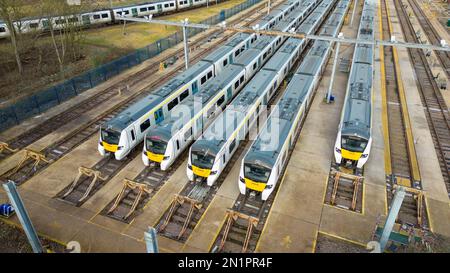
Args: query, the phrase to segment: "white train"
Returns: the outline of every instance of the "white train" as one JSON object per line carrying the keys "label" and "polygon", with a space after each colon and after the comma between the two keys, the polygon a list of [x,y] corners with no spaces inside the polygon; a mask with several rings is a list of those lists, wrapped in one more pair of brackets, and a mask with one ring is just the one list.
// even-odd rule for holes
{"label": "white train", "polygon": [[[374,45],[358,44],[355,49],[352,66],[350,73],[344,105],[342,112],[334,149],[335,163],[339,166],[343,166],[354,170],[359,174],[362,168],[369,158],[372,142],[372,100],[373,62]],[[365,40],[374,40],[374,17],[376,13],[377,5],[373,0],[365,1],[358,34],[358,39]]]}
{"label": "white train", "polygon": [[[316,89],[325,70],[332,46],[329,41],[316,41],[291,80],[281,99],[272,111],[261,131],[242,160],[238,184],[241,194],[247,194],[250,190],[259,193],[262,200],[267,200],[283,173],[284,169],[287,164],[289,150],[293,149],[295,144],[295,135],[297,134],[311,104]],[[343,22],[348,9],[350,0],[341,0],[320,32],[320,35],[336,36]],[[321,12],[317,10],[319,18],[325,18],[327,11],[324,7]],[[323,2],[334,2],[334,0],[328,0]]]}
{"label": "white train", "polygon": [[[179,106],[177,111],[182,113],[181,118],[176,112],[172,113],[172,117],[166,120],[160,124],[150,129],[145,140],[143,159],[145,165],[150,164],[150,160],[160,163],[161,170],[166,170],[187,147],[191,144],[193,140],[197,139],[215,118],[233,98],[274,53],[281,45],[285,38],[279,37],[261,36],[252,46],[239,57],[234,62],[231,66],[225,69],[223,73],[217,77],[200,92]],[[287,24],[284,20],[275,25],[274,29],[286,31],[298,23],[300,16],[292,18],[292,24]],[[195,170],[201,172],[201,167]],[[293,17],[290,14],[287,18]],[[159,161],[154,160],[155,157]]]}
{"label": "white train", "polygon": [[[247,34],[242,33],[234,35],[225,45],[220,47],[197,63],[159,88],[135,103],[101,126],[99,139],[98,150],[102,156],[113,154],[117,160],[121,160],[127,156],[144,138],[150,127],[160,123],[165,120],[174,107],[186,100],[210,82],[215,77],[222,73],[225,68],[229,66],[253,44],[258,40],[259,36],[255,34]],[[269,25],[282,19],[294,7],[298,5],[300,1],[289,1],[265,17],[257,23],[261,29],[268,29]],[[148,154],[148,159],[158,162],[162,160],[161,156]]]}
{"label": "white train", "polygon": [[[53,17],[50,22],[47,18],[26,18],[13,23],[17,31],[24,33],[29,33],[39,31],[48,31],[51,23],[54,29],[60,29],[73,24],[86,27],[93,25],[97,25],[111,23],[115,23],[118,16],[131,17],[141,17],[150,15],[157,16],[180,11],[201,6],[206,4],[206,0],[165,0],[161,1],[147,2],[146,3],[124,6],[101,10],[72,15],[58,16]],[[10,36],[10,31],[6,23],[0,21],[0,38],[5,38]]]}
{"label": "white train", "polygon": [[[189,161],[187,169],[187,175],[190,180],[199,179],[206,179],[207,185],[213,185],[227,165],[240,144],[246,137],[250,129],[257,122],[262,109],[261,105],[267,105],[283,81],[288,72],[307,44],[304,39],[297,39],[291,38],[285,43],[254,77],[252,80],[234,100],[230,104],[226,109],[191,147],[189,154]],[[292,17],[304,18],[309,14],[308,10],[312,10],[320,1],[311,1],[304,1],[301,6],[293,11]],[[331,3],[322,3],[321,6],[326,5],[331,9]],[[302,30],[309,34],[308,30],[301,27]],[[295,26],[289,23],[290,28]],[[315,21],[318,26],[320,21]],[[305,21],[310,21],[308,17]]]}

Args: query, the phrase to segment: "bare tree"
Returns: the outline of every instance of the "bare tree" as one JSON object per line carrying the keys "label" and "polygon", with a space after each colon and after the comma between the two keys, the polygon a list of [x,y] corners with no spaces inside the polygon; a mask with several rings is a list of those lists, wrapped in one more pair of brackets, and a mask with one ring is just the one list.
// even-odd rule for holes
{"label": "bare tree", "polygon": [[0,18],[5,22],[10,33],[10,39],[11,43],[14,53],[19,73],[22,74],[23,72],[23,68],[20,53],[20,46],[18,36],[20,35],[21,29],[20,25],[16,27],[14,22],[25,16],[23,9],[23,0],[0,0]]}

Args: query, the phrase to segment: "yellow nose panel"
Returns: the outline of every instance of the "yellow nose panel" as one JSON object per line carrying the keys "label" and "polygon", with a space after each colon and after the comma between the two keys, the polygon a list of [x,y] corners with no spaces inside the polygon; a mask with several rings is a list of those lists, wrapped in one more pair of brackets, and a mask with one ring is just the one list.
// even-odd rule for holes
{"label": "yellow nose panel", "polygon": [[356,161],[359,160],[362,154],[361,152],[353,152],[343,149],[341,150],[342,156],[343,158],[352,160]]}
{"label": "yellow nose panel", "polygon": [[262,192],[265,188],[266,187],[266,183],[256,182],[246,178],[244,178],[246,187],[252,190],[259,191],[257,192]]}
{"label": "yellow nose panel", "polygon": [[192,166],[193,173],[198,176],[207,178],[210,174],[211,170],[199,168],[195,166]]}
{"label": "yellow nose panel", "polygon": [[109,144],[103,141],[102,144],[105,150],[109,152],[116,152],[118,149],[118,145],[113,144]]}
{"label": "yellow nose panel", "polygon": [[164,155],[162,154],[155,154],[149,151],[147,151],[147,156],[151,161],[158,162],[158,163],[162,162]]}

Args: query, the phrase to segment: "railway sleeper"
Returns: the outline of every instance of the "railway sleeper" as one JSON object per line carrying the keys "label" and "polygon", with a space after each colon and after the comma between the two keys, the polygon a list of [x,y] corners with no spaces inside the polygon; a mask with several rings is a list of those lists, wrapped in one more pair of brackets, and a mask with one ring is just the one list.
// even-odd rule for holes
{"label": "railway sleeper", "polygon": [[327,191],[325,202],[331,205],[336,206],[354,211],[358,210],[357,209],[358,201],[361,202],[363,201],[358,199],[361,185],[364,179],[364,176],[355,175],[339,171],[334,170],[332,169],[329,177]]}

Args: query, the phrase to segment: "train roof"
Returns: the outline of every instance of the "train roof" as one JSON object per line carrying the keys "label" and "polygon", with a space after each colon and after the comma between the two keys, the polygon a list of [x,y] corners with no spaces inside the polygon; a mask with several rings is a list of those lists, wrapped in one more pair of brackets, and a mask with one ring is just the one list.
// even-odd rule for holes
{"label": "train roof", "polygon": [[286,138],[289,132],[290,126],[289,122],[283,119],[276,117],[270,117],[264,125],[262,130],[258,136],[257,140],[252,144],[249,151],[246,155],[244,159],[244,163],[251,163],[261,165],[265,167],[270,169],[274,166],[281,148],[284,143],[285,142],[281,140]]}
{"label": "train roof", "polygon": [[156,1],[152,1],[136,4],[132,4],[121,6],[114,7],[111,9],[116,10],[120,10],[126,8],[138,7],[147,5],[154,4],[162,3],[176,1],[174,0],[154,0]]}
{"label": "train roof", "polygon": [[[153,135],[171,136],[172,132],[176,132],[191,120],[208,102],[212,98],[221,90],[230,84],[232,79],[236,78],[242,71],[242,66],[233,64],[231,64],[218,76],[208,83],[196,94],[186,99],[178,105],[172,111],[161,123],[150,128],[149,133]],[[182,112],[181,117],[178,112]]]}
{"label": "train roof", "polygon": [[349,93],[346,100],[341,132],[343,135],[350,134],[357,135],[368,140],[370,136],[371,116],[371,97],[372,87],[370,78],[372,77],[372,69],[371,65],[365,64],[354,64],[352,70],[353,72],[350,77],[349,82]]}
{"label": "train roof", "polygon": [[155,90],[145,97],[139,100],[121,112],[112,119],[106,122],[103,126],[117,131],[121,131],[153,109],[167,97],[177,90],[183,85],[189,83],[196,75],[210,66],[212,65],[206,62],[200,61],[185,71],[169,81],[162,86]]}
{"label": "train roof", "polygon": [[236,46],[243,41],[247,39],[250,35],[251,34],[243,33],[237,33],[239,34],[235,34],[230,40],[229,39],[225,45],[221,46],[215,50],[203,59],[204,61],[208,61],[209,62],[214,63],[222,58],[230,52]]}
{"label": "train roof", "polygon": [[329,44],[330,46],[329,42],[325,41],[316,41],[306,57],[303,60],[296,73],[300,74],[309,75],[316,75],[320,68],[323,61],[324,61],[324,57],[328,50]]}

